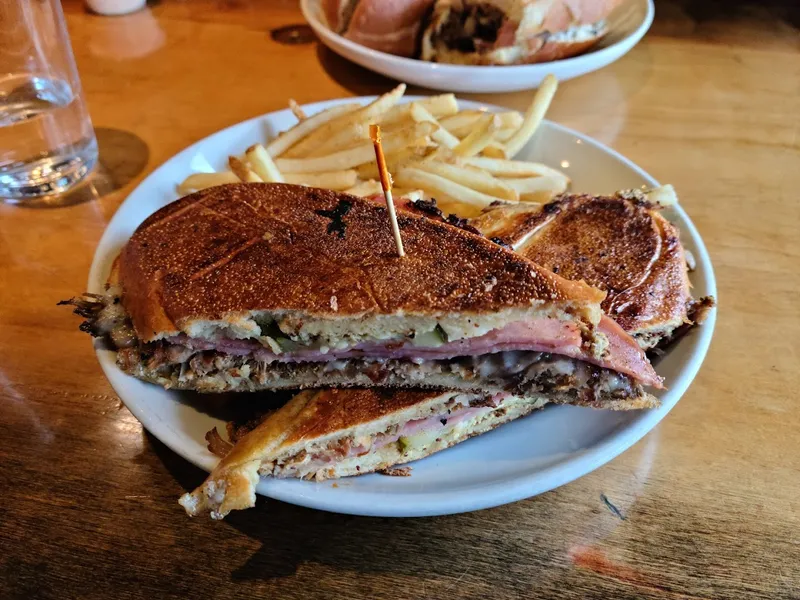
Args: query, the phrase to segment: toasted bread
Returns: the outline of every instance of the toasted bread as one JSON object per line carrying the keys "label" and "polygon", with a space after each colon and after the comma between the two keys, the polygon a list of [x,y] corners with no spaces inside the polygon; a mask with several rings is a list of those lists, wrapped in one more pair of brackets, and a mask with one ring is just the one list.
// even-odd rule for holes
{"label": "toasted bread", "polygon": [[385,206],[346,194],[294,185],[253,183],[225,185],[198,192],[175,202],[152,214],[136,231],[122,251],[118,268],[124,303],[140,340],[150,342],[183,332],[191,337],[211,339],[220,334],[233,339],[258,338],[264,322],[275,322],[290,339],[321,341],[329,346],[366,339],[384,339],[442,327],[452,339],[481,335],[506,323],[542,316],[581,321],[590,327],[600,320],[603,293],[582,283],[568,281],[475,234],[407,212],[397,216],[408,256],[397,257]]}
{"label": "toasted bread", "polygon": [[545,205],[527,204],[493,207],[470,223],[487,236],[509,246],[520,254],[568,279],[583,280],[607,293],[602,305],[605,312],[646,349],[653,347],[673,330],[688,322],[688,310],[692,302],[685,254],[676,228],[639,194],[622,192],[612,196],[564,195]]}

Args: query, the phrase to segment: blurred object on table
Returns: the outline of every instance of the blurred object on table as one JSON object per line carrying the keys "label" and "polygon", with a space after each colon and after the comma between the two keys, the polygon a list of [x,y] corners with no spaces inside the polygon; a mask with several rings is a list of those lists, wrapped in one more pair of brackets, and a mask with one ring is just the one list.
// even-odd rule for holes
{"label": "blurred object on table", "polygon": [[163,46],[166,38],[154,15],[148,8],[133,13],[107,18],[97,18],[94,34],[89,42],[89,49],[94,56],[105,59],[124,60],[140,58],[150,54]]}
{"label": "blurred object on table", "polygon": [[86,0],[86,5],[91,11],[102,15],[113,16],[122,15],[134,12],[144,8],[146,4],[146,0]]}
{"label": "blurred object on table", "polygon": [[0,198],[12,202],[24,202],[27,198],[52,197],[68,189],[85,177],[97,161],[97,146],[90,118],[82,96],[82,90],[59,0],[4,0],[0,5],[0,75]]}

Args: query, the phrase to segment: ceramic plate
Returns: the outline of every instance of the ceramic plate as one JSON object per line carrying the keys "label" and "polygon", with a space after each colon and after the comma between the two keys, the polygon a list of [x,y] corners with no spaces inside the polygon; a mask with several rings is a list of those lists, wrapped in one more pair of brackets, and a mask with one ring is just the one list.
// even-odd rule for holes
{"label": "ceramic plate", "polygon": [[[555,488],[588,473],[620,454],[647,433],[670,411],[693,380],[705,356],[713,332],[715,317],[714,311],[705,324],[682,340],[657,365],[657,370],[666,380],[667,390],[660,393],[661,407],[650,411],[614,412],[567,406],[551,406],[522,419],[413,464],[413,476],[406,478],[367,475],[338,481],[338,485],[291,480],[261,480],[258,493],[302,506],[351,514],[389,516],[415,516],[449,514],[485,508],[518,500]],[[101,239],[90,271],[89,291],[101,292],[114,257],[144,218],[177,198],[175,186],[193,171],[225,170],[228,156],[292,126],[296,121],[288,109],[237,124],[210,136],[177,154],[147,177],[121,205]],[[98,357],[104,371],[121,399],[146,429],[181,456],[207,471],[218,461],[206,448],[204,434],[216,425],[224,425],[209,408],[208,397],[165,390],[127,376],[115,366],[114,353],[97,348]],[[559,167],[571,176],[574,192],[610,193],[619,189],[658,185],[656,181],[633,163],[607,147],[567,128],[545,120],[534,137],[518,157]],[[693,224],[680,206],[666,210],[664,215],[680,228],[684,245],[695,255],[697,267],[690,277],[695,296],[716,295],[714,275],[705,247]],[[316,103],[305,107],[308,114],[352,99]],[[462,108],[500,109],[461,100]],[[373,98],[359,98],[364,104]]]}
{"label": "ceramic plate", "polygon": [[619,59],[638,43],[652,24],[654,13],[653,0],[626,0],[608,17],[609,33],[594,47],[588,52],[575,57],[538,64],[510,66],[471,66],[440,64],[400,57],[374,50],[346,39],[329,29],[320,7],[320,0],[301,0],[301,9],[306,19],[322,42],[334,52],[366,68],[403,82],[450,92],[479,93],[494,93],[518,91],[538,87],[544,77],[550,72],[563,81],[597,70]]}

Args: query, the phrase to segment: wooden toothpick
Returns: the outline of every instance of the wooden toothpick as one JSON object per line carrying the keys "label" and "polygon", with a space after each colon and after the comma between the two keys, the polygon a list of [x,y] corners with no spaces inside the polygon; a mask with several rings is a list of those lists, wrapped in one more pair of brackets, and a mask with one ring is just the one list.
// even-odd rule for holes
{"label": "wooden toothpick", "polygon": [[403,258],[405,254],[396,215],[395,208],[391,191],[392,187],[392,183],[390,175],[387,168],[381,142],[380,126],[372,123],[369,128],[370,138],[372,139],[375,151],[378,170],[387,206],[394,238],[397,248],[398,255]]}

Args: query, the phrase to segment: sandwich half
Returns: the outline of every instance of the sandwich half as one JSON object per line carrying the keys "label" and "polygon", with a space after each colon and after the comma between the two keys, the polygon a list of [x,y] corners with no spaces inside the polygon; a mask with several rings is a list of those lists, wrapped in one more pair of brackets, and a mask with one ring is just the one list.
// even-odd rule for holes
{"label": "sandwich half", "polygon": [[[190,516],[209,512],[212,518],[221,519],[232,510],[252,507],[255,503],[255,489],[260,476],[279,478],[298,478],[318,481],[388,470],[387,474],[406,474],[391,468],[432,454],[530,413],[548,402],[547,395],[522,397],[504,393],[496,394],[407,390],[363,389],[303,391],[281,408],[270,414],[259,424],[231,445],[223,440],[214,429],[208,436],[210,450],[221,456],[221,460],[203,484],[179,500]],[[632,405],[617,405],[611,408],[637,408]]]}
{"label": "sandwich half", "polygon": [[588,49],[607,33],[606,19],[621,0],[436,0],[432,16],[422,36],[421,59],[429,61],[473,65],[508,65],[532,63],[556,60],[576,55]]}
{"label": "sandwich half", "polygon": [[321,7],[330,28],[335,32],[352,41],[376,50],[410,58],[417,54],[420,35],[425,18],[434,0],[322,0]]}
{"label": "sandwich half", "polygon": [[422,387],[534,396],[545,391],[567,401],[574,398],[656,401],[644,388],[662,384],[638,345],[601,311],[602,292],[581,282],[568,281],[481,236],[423,216],[404,212],[397,216],[408,256],[397,257],[385,206],[346,194],[285,184],[234,184],[204,190],[173,203],[147,218],[124,247],[106,295],[85,295],[68,301],[86,320],[81,327],[94,335],[109,336],[116,346],[118,366],[136,377],[171,388],[216,392],[315,387]]}
{"label": "sandwich half", "polygon": [[495,205],[471,221],[471,225],[488,237],[542,266],[568,279],[584,281],[607,293],[601,308],[646,350],[662,348],[703,320],[714,303],[712,298],[694,299],[691,294],[686,253],[680,241],[678,229],[661,215],[659,206],[647,200],[647,196],[637,189],[607,196],[563,195],[546,204]]}

